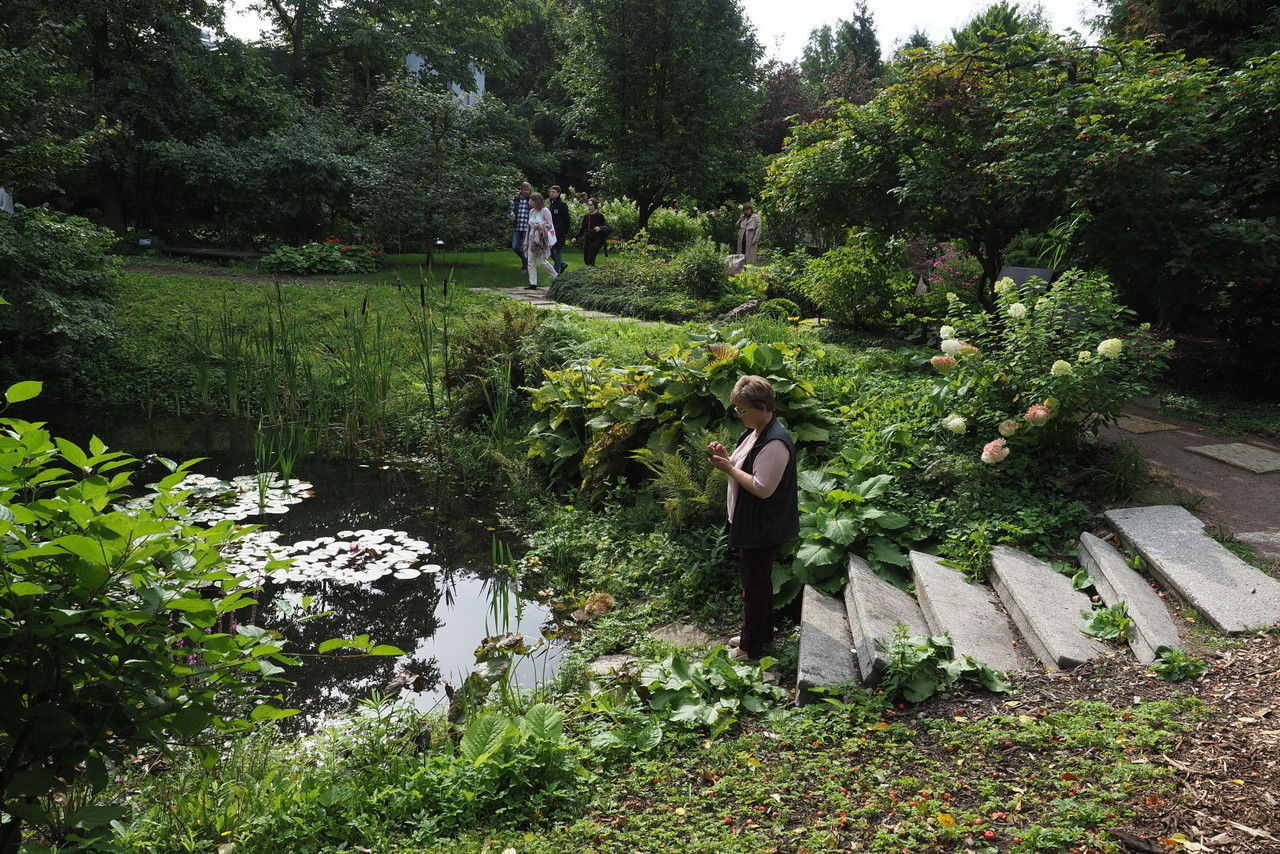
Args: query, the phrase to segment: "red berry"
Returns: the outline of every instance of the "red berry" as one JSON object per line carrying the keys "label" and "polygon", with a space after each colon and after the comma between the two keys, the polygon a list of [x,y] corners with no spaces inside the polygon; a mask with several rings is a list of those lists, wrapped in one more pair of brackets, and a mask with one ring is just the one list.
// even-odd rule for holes
{"label": "red berry", "polygon": [[994,840],[996,837],[996,833],[991,830],[987,830],[982,833],[984,839],[989,840]]}

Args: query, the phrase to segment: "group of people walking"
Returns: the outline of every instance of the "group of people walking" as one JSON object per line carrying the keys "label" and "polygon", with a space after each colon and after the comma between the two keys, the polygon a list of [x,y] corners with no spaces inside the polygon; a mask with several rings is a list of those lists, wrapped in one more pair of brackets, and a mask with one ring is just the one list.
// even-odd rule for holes
{"label": "group of people walking", "polygon": [[571,214],[559,186],[552,186],[548,192],[548,198],[539,193],[532,192],[531,184],[523,183],[518,193],[509,204],[508,217],[513,223],[511,248],[521,260],[522,268],[528,272],[530,289],[538,289],[538,265],[545,267],[553,280],[569,266],[562,260],[565,240],[582,239],[584,262],[589,266],[594,265],[597,256],[611,230],[599,208],[598,200],[591,198],[586,199],[586,213],[574,238],[568,238],[571,228]]}
{"label": "group of people walking", "polygon": [[[569,237],[572,228],[570,209],[558,184],[550,187],[547,197],[533,191],[530,183],[522,183],[518,193],[509,203],[508,216],[513,225],[510,248],[520,258],[523,270],[528,271],[529,289],[538,289],[538,266],[546,267],[552,281],[568,267],[562,258],[565,242],[582,241],[584,264],[593,266],[612,229],[599,209],[598,199],[585,198],[586,210],[575,236]],[[743,264],[757,263],[761,224],[760,217],[748,203],[743,208],[737,224],[738,235],[735,248]]]}

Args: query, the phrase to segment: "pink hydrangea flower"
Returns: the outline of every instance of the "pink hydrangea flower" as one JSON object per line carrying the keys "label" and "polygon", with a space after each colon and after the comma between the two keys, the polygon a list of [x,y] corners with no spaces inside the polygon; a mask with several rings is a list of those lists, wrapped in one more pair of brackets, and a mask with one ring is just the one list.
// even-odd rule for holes
{"label": "pink hydrangea flower", "polygon": [[930,358],[930,364],[940,373],[946,373],[955,368],[957,363],[954,357],[947,355],[941,355]]}
{"label": "pink hydrangea flower", "polygon": [[989,464],[993,464],[1001,462],[1007,458],[1010,452],[1006,439],[1000,438],[987,443],[982,450],[981,457],[982,462]]}
{"label": "pink hydrangea flower", "polygon": [[998,425],[998,431],[1002,437],[1007,437],[1012,436],[1020,427],[1019,423],[1012,419],[1004,419]]}
{"label": "pink hydrangea flower", "polygon": [[1037,404],[1030,407],[1024,415],[1024,419],[1029,423],[1033,425],[1040,425],[1048,421],[1052,414],[1047,406]]}

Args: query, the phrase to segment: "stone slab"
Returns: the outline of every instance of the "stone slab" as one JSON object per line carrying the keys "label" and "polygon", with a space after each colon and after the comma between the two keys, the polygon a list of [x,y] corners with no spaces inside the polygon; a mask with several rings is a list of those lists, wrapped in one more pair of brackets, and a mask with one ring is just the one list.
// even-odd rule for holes
{"label": "stone slab", "polygon": [[1099,641],[1083,633],[1085,618],[1081,613],[1091,611],[1090,597],[1074,589],[1070,578],[1057,572],[1046,562],[1007,546],[996,546],[992,552],[992,582],[1010,616],[1043,664],[1050,669],[1071,669],[1103,654],[1107,649]]}
{"label": "stone slab", "polygon": [[1106,511],[1105,516],[1118,533],[1143,556],[1152,572],[1219,630],[1232,634],[1280,624],[1280,582],[1248,564],[1205,534],[1202,522],[1182,507],[1164,505]]}
{"label": "stone slab", "polygon": [[1168,607],[1142,576],[1129,567],[1125,558],[1113,545],[1085,531],[1081,536],[1079,556],[1082,567],[1092,576],[1095,587],[1106,605],[1111,606],[1124,602],[1135,629],[1129,644],[1140,664],[1151,664],[1164,649],[1181,646],[1181,639]]}
{"label": "stone slab", "polygon": [[802,596],[801,626],[797,672],[797,703],[804,704],[813,700],[812,688],[856,681],[857,675],[852,641],[844,604],[841,598],[826,595],[806,584]]}
{"label": "stone slab", "polygon": [[961,572],[943,565],[937,557],[912,550],[910,556],[919,604],[933,634],[950,634],[956,654],[970,656],[994,669],[1003,671],[1021,669],[1022,662],[1015,645],[1017,638],[1007,619],[997,608],[992,593],[985,587],[969,583]]}
{"label": "stone slab", "polygon": [[614,654],[600,657],[588,664],[588,672],[594,676],[605,676],[610,674],[623,672],[634,667],[639,660],[636,656],[628,654]]}
{"label": "stone slab", "polygon": [[928,635],[929,627],[918,604],[913,596],[876,575],[862,558],[851,555],[848,565],[848,582],[844,591],[845,605],[854,645],[857,651],[858,668],[864,683],[871,684],[879,680],[887,665],[889,659],[879,644],[891,641],[901,623],[910,635]]}
{"label": "stone slab", "polygon": [[716,638],[694,625],[681,623],[671,623],[648,632],[652,637],[675,646],[710,646]]}
{"label": "stone slab", "polygon": [[1230,465],[1258,474],[1267,474],[1280,472],[1280,453],[1264,448],[1243,443],[1226,443],[1186,447],[1187,451],[1211,458]]}
{"label": "stone slab", "polygon": [[1120,416],[1116,423],[1117,427],[1131,433],[1141,434],[1179,429],[1175,425],[1139,416],[1131,415]]}

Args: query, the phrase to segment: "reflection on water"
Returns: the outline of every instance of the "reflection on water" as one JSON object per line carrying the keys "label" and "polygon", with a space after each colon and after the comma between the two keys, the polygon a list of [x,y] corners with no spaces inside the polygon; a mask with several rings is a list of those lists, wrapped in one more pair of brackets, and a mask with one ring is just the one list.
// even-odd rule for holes
{"label": "reflection on water", "polygon": [[[283,686],[286,702],[310,715],[344,711],[375,689],[382,689],[403,667],[422,677],[423,691],[407,695],[418,708],[428,709],[443,701],[443,679],[457,686],[471,669],[474,651],[485,636],[500,631],[520,631],[535,639],[548,614],[539,604],[511,599],[513,612],[496,625],[491,596],[493,529],[491,509],[464,496],[442,491],[414,473],[397,469],[307,457],[297,461],[291,476],[312,483],[315,494],[281,514],[245,519],[281,532],[278,542],[287,544],[359,529],[393,529],[429,543],[441,571],[403,580],[388,576],[377,581],[347,585],[328,582],[291,582],[266,589],[286,607],[303,608],[310,614],[332,611],[330,615],[291,626],[286,633],[294,653],[313,653],[318,643],[330,638],[368,635],[374,642],[400,647],[405,657],[325,656],[302,655],[303,665],[288,672],[295,685]],[[94,433],[112,447],[141,457],[152,453],[177,459],[207,457],[194,470],[224,479],[257,472],[254,425],[208,418],[147,418],[55,409],[36,400],[13,408],[6,416],[48,422],[55,433],[83,443]],[[529,687],[551,674],[561,651],[554,647],[537,659],[523,662],[516,675],[517,683]],[[134,480],[142,485],[168,473],[152,462]],[[262,608],[258,621],[271,627],[274,608]]]}

